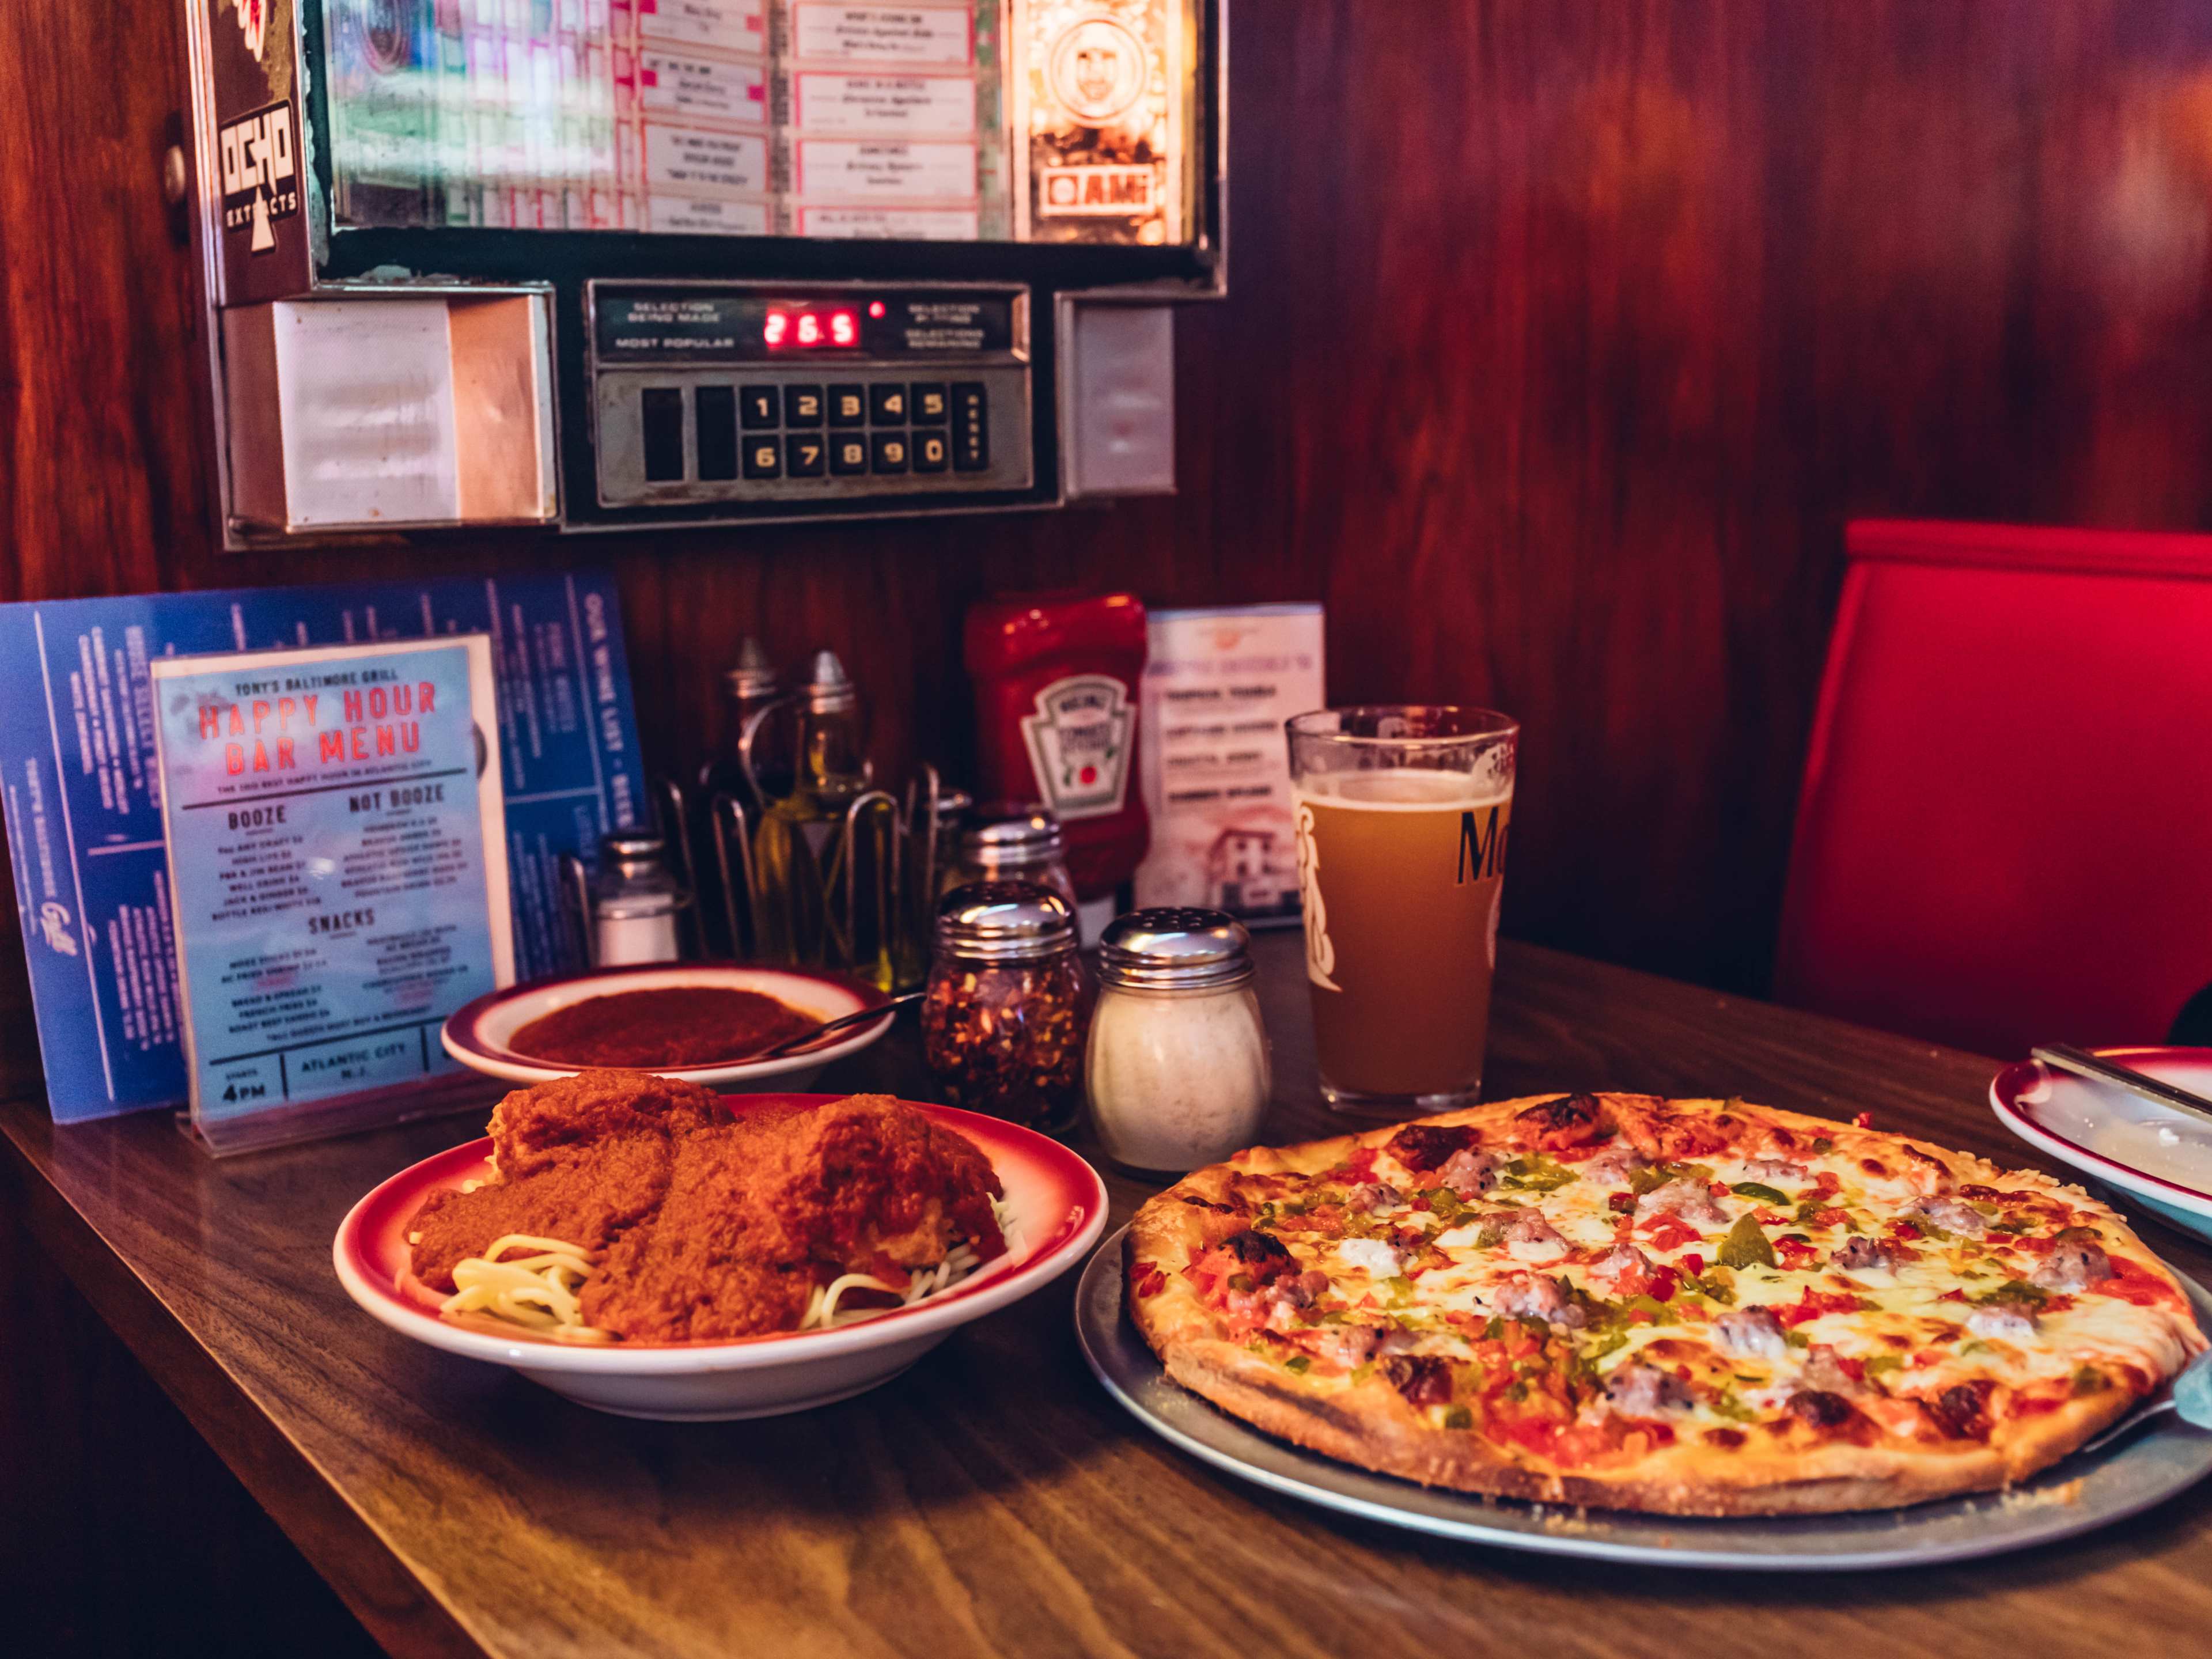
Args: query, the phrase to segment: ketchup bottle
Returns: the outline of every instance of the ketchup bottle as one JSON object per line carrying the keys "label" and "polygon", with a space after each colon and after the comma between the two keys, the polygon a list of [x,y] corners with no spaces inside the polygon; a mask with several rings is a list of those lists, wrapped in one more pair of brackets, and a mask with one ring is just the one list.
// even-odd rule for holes
{"label": "ketchup bottle", "polygon": [[998,596],[971,605],[966,618],[963,656],[977,696],[979,799],[1033,799],[1048,805],[1063,824],[1067,866],[1086,912],[1085,937],[1095,937],[1120,886],[1132,878],[1148,846],[1148,823],[1136,773],[1139,684],[1147,657],[1145,606],[1134,594],[1056,592]]}

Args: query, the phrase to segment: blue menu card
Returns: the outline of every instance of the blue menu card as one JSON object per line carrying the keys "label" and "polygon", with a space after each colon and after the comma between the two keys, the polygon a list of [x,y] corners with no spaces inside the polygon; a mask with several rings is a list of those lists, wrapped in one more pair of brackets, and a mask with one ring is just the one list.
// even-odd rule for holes
{"label": "blue menu card", "polygon": [[58,1121],[185,1103],[188,1087],[156,740],[152,662],[167,656],[481,634],[489,635],[498,713],[498,750],[515,975],[524,980],[580,967],[580,944],[562,908],[559,860],[564,852],[589,856],[599,835],[648,815],[617,594],[606,573],[470,578],[0,604],[0,791],[51,1108]]}
{"label": "blue menu card", "polygon": [[407,1113],[427,1080],[458,1071],[439,1040],[444,1018],[472,999],[514,980],[490,642],[477,634],[441,640],[161,659],[151,668],[192,1122],[210,1146],[227,1151]]}

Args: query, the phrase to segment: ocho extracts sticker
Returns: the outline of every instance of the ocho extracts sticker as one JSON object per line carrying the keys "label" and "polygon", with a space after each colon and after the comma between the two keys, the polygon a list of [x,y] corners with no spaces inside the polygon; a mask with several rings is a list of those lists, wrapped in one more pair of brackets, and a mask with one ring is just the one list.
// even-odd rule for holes
{"label": "ocho extracts sticker", "polygon": [[218,1145],[224,1123],[307,1103],[385,1091],[450,1069],[438,1032],[448,1012],[514,977],[489,641],[480,634],[442,640],[159,659],[151,669],[194,1122]]}

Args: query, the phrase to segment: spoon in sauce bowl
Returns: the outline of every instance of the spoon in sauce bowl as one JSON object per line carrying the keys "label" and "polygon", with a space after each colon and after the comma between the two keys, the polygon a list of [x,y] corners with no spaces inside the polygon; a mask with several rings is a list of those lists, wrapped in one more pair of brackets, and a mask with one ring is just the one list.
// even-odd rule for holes
{"label": "spoon in sauce bowl", "polygon": [[882,1016],[921,1000],[925,993],[919,990],[893,997],[884,1002],[832,1019],[782,1040],[750,1057],[753,1060],[764,1060],[780,1057],[809,1047],[819,1039],[843,1029],[869,1023]]}

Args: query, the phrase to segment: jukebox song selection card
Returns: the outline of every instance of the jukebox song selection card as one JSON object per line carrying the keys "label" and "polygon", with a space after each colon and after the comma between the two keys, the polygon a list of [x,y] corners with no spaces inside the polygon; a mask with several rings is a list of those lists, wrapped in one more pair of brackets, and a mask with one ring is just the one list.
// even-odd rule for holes
{"label": "jukebox song selection card", "polygon": [[600,834],[638,822],[647,809],[617,599],[611,575],[591,570],[561,575],[395,581],[0,604],[0,790],[51,1110],[63,1122],[185,1103],[187,1090],[154,717],[151,665],[167,656],[487,634],[491,641],[514,958],[519,978],[538,978],[581,965],[562,908],[560,856],[591,854]]}
{"label": "jukebox song selection card", "polygon": [[438,1029],[454,1009],[514,978],[494,684],[489,637],[476,634],[442,640],[165,659],[152,665],[151,684],[191,1103],[195,1127],[218,1150],[264,1137],[270,1122],[297,1122],[312,1103],[348,1100],[374,1112],[376,1097],[453,1070]]}

